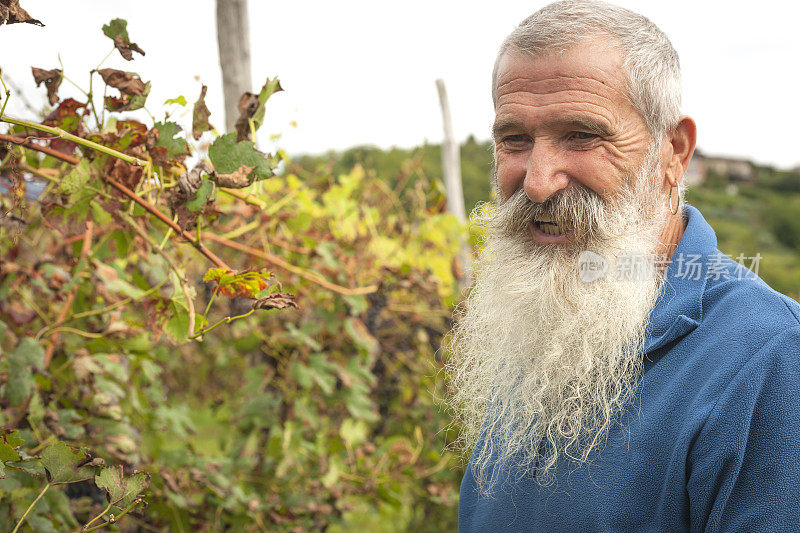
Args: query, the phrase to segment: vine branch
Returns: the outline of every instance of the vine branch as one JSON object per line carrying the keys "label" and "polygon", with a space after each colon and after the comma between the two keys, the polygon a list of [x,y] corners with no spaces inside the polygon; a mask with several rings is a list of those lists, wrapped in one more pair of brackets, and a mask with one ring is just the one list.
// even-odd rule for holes
{"label": "vine branch", "polygon": [[328,281],[318,274],[293,265],[282,258],[259,249],[253,248],[211,233],[205,232],[203,238],[217,242],[233,249],[247,253],[251,255],[265,260],[274,265],[284,269],[334,292],[347,296],[360,295],[364,295],[377,292],[378,286],[374,285],[352,288],[348,288]]}
{"label": "vine branch", "polygon": [[44,125],[33,122],[4,115],[0,115],[0,121],[33,129],[49,133],[55,136],[119,159],[134,165],[145,167],[151,166],[149,162],[140,159],[77,136],[69,133],[59,128]]}
{"label": "vine branch", "polygon": [[22,525],[30,512],[35,506],[43,496],[47,490],[51,487],[51,484],[48,482],[33,502],[29,506],[16,525],[12,532],[12,533],[16,533]]}
{"label": "vine branch", "polygon": [[[105,174],[103,179],[125,196],[139,205],[184,238],[201,253],[217,266],[228,270],[232,270],[224,261],[202,244],[191,232],[184,230],[177,224],[154,206],[136,194],[127,187]],[[79,164],[79,158],[59,152],[49,147],[39,145],[18,137],[7,135],[0,135],[0,139],[18,144],[30,149],[36,150],[71,164]],[[119,158],[129,162],[129,159],[134,159],[144,165],[150,165],[148,163],[115,151],[108,149],[114,157],[118,157],[115,153],[124,157]],[[1,116],[0,121],[7,120],[9,117]],[[84,139],[77,138],[87,143],[96,144]]]}
{"label": "vine branch", "polygon": [[169,255],[156,243],[150,237],[130,216],[124,213],[119,213],[123,220],[127,223],[150,245],[151,249],[163,257],[177,277],[187,303],[188,315],[188,331],[187,336],[191,337],[194,332],[195,326],[195,313],[194,304],[188,289],[188,281],[185,276],[177,266]]}

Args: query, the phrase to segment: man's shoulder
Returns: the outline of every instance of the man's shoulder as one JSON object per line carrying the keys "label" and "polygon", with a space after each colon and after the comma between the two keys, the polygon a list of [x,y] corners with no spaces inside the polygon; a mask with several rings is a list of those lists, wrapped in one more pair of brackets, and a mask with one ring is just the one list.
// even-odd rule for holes
{"label": "man's shoulder", "polygon": [[703,293],[701,328],[727,347],[728,358],[737,354],[741,357],[740,364],[744,364],[753,357],[776,357],[800,360],[800,304],[787,296],[776,291],[760,278],[739,263],[725,257],[729,263],[731,275],[727,278],[708,279]]}

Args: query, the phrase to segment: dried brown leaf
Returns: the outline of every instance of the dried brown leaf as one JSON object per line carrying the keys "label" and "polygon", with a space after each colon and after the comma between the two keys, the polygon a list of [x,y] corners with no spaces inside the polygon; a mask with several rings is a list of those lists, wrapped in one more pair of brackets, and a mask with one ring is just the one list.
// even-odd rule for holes
{"label": "dried brown leaf", "polygon": [[51,105],[55,105],[59,99],[57,92],[62,80],[62,71],[59,69],[46,70],[35,67],[31,67],[34,79],[38,88],[40,84],[44,83],[47,90],[48,100]]}
{"label": "dried brown leaf", "polygon": [[247,186],[251,183],[249,177],[251,173],[255,168],[254,166],[249,166],[241,165],[235,172],[228,174],[214,174],[214,180],[218,186],[230,188],[242,188]]}
{"label": "dried brown leaf", "polygon": [[205,100],[207,89],[206,85],[203,85],[198,99],[194,106],[193,115],[192,134],[195,140],[199,139],[203,132],[211,130],[213,127],[209,122],[210,112],[206,105]]}
{"label": "dried brown leaf", "polygon": [[144,95],[145,88],[145,84],[136,74],[115,69],[109,68],[97,70],[107,85],[117,89],[122,93],[131,96],[140,96]]}
{"label": "dried brown leaf", "polygon": [[19,0],[0,0],[0,24],[27,23],[41,26],[45,26],[41,21],[34,19],[23,9],[19,5]]}
{"label": "dried brown leaf", "polygon": [[127,42],[122,34],[116,36],[113,40],[115,46],[122,56],[122,57],[128,61],[130,61],[134,58],[132,52],[134,51],[144,56],[145,52],[135,43]]}
{"label": "dried brown leaf", "polygon": [[245,92],[240,98],[238,105],[238,109],[240,114],[235,124],[237,135],[237,143],[246,140],[251,140],[251,131],[249,121],[258,109],[259,104],[258,95],[250,92]]}
{"label": "dried brown leaf", "polygon": [[275,293],[263,298],[259,299],[253,302],[253,309],[285,309],[291,307],[298,308],[294,295],[281,293]]}
{"label": "dried brown leaf", "polygon": [[201,162],[190,171],[180,175],[178,182],[179,186],[188,197],[192,197],[196,193],[202,182],[202,174],[204,173],[209,174],[213,172],[211,165],[206,162]]}
{"label": "dried brown leaf", "polygon": [[118,159],[113,159],[114,162],[110,172],[111,177],[125,185],[130,189],[135,189],[141,179],[143,172],[143,167],[135,166]]}

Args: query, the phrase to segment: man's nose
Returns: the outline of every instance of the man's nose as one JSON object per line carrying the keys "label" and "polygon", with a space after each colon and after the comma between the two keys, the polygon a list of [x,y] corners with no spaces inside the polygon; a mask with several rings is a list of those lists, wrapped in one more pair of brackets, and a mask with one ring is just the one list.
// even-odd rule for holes
{"label": "man's nose", "polygon": [[569,180],[565,163],[564,156],[558,148],[550,144],[545,140],[540,140],[534,143],[529,155],[523,187],[527,195],[533,202],[542,203],[558,191],[567,187]]}

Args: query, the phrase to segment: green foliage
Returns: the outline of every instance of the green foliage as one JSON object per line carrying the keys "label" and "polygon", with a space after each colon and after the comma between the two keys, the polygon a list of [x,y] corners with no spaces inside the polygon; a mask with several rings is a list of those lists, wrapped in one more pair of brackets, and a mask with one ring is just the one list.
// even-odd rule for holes
{"label": "green foliage", "polygon": [[[274,175],[281,158],[263,155],[250,140],[238,141],[233,133],[215,139],[203,164],[187,168],[203,155],[194,135],[183,137],[179,125],[166,119],[151,124],[113,115],[140,103],[150,87],[132,73],[102,69],[102,78],[123,97],[108,101],[58,103],[62,124],[70,124],[70,156],[48,155],[18,145],[0,146],[0,174],[12,176],[23,164],[28,174],[14,183],[15,194],[0,196],[0,206],[13,222],[0,224],[0,402],[0,523],[20,524],[20,530],[55,531],[117,527],[167,531],[453,530],[460,474],[446,448],[448,419],[433,400],[442,391],[441,363],[437,354],[458,291],[452,265],[464,228],[445,212],[442,190],[415,162],[401,164],[405,184],[392,191],[357,165],[335,173],[323,168],[313,173]],[[262,125],[266,101],[281,86],[273,79],[257,95],[246,129]],[[123,56],[138,47],[129,42],[124,21],[112,21],[105,30]],[[48,126],[17,120],[7,133],[25,133]],[[248,188],[232,192],[224,184],[243,176]]]}
{"label": "green foliage", "polygon": [[2,362],[8,376],[5,386],[4,396],[11,405],[18,406],[28,399],[34,386],[33,370],[42,370],[44,353],[41,346],[33,339],[27,337],[22,339],[16,349],[9,354]]}
{"label": "green foliage", "polygon": [[134,503],[134,502],[149,484],[150,477],[145,473],[137,473],[129,477],[125,477],[121,466],[114,468],[103,468],[101,472],[95,478],[95,483],[98,488],[103,489],[108,492],[106,498],[109,502],[110,506],[110,511],[117,515],[125,509]]}
{"label": "green foliage", "polygon": [[189,148],[185,139],[177,136],[183,129],[176,123],[166,120],[163,122],[156,122],[152,128],[158,131],[158,138],[154,145],[166,148],[167,153],[169,157],[173,157],[187,155]]}
{"label": "green foliage", "polygon": [[175,98],[167,99],[164,103],[164,105],[175,104],[183,106],[187,106],[187,101],[185,97],[181,95]]}
{"label": "green foliage", "polygon": [[216,139],[210,147],[208,153],[210,159],[219,173],[224,174],[232,174],[242,167],[247,169],[246,174],[250,179],[250,181],[266,179],[272,175],[272,166],[262,153],[256,150],[253,141],[244,141],[236,142],[236,133],[228,133]]}
{"label": "green foliage", "polygon": [[197,190],[194,194],[194,197],[187,201],[185,205],[186,209],[192,212],[196,212],[202,210],[211,199],[211,197],[214,191],[214,185],[208,178],[203,178],[202,182]]}
{"label": "green foliage", "polygon": [[[292,171],[298,173],[308,172],[312,173],[327,169],[335,175],[345,173],[357,165],[362,166],[367,172],[384,181],[396,192],[414,188],[420,176],[439,184],[442,184],[441,146],[437,144],[425,144],[424,146],[410,149],[392,148],[387,150],[366,146],[352,148],[339,153],[330,152],[320,156],[305,156],[298,158],[293,162]],[[490,201],[491,194],[492,142],[477,142],[471,135],[461,146],[461,163],[462,185],[466,210],[470,212],[481,202]]]}
{"label": "green foliage", "polygon": [[41,461],[47,477],[48,482],[53,485],[68,483],[73,483],[94,477],[96,469],[86,465],[90,460],[83,451],[73,448],[62,442],[58,442],[46,448],[42,453]]}
{"label": "green foliage", "polygon": [[[725,180],[708,182],[687,191],[687,201],[698,208],[716,232],[719,250],[735,259],[741,254],[748,258],[760,254],[762,258],[758,264],[758,273],[772,288],[800,301],[800,243],[800,226],[796,225],[800,212],[800,196],[796,193],[775,191],[770,183],[738,184],[735,189],[729,187]],[[749,267],[751,259],[744,264]]]}
{"label": "green foliage", "polygon": [[283,90],[277,77],[272,79],[267,79],[258,96],[258,104],[256,110],[252,115],[253,129],[258,130],[263,123],[266,109],[266,104],[269,98],[275,93]]}
{"label": "green foliage", "polygon": [[103,26],[102,29],[105,35],[113,40],[120,35],[125,42],[131,42],[127,30],[127,20],[117,18],[110,21],[109,24]]}

